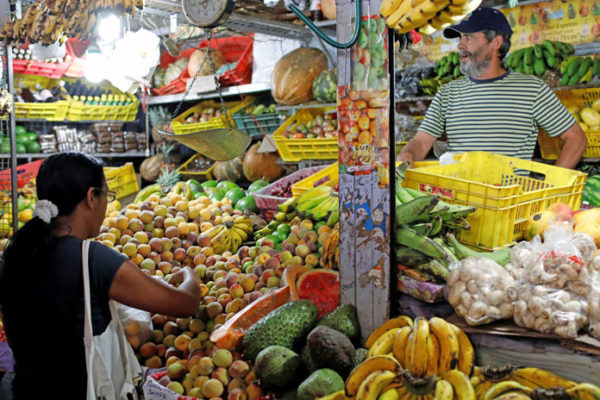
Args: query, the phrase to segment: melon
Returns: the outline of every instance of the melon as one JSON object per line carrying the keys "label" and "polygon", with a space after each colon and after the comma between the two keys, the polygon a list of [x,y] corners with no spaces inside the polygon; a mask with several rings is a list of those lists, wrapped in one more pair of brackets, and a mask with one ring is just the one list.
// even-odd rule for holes
{"label": "melon", "polygon": [[336,19],[336,0],[322,0],[321,2],[321,6],[323,14],[324,17],[329,20],[333,20]]}
{"label": "melon", "polygon": [[277,62],[273,70],[271,80],[272,94],[275,101],[285,105],[294,105],[303,103],[313,99],[312,84],[315,78],[323,71],[328,69],[328,63],[325,54],[321,51],[315,48],[303,47],[286,54]]}
{"label": "melon", "polygon": [[215,49],[211,49],[211,58],[214,64],[214,71],[209,61],[204,62],[207,52],[207,48],[202,48],[194,51],[190,57],[189,61],[187,65],[188,74],[192,77],[195,75],[198,70],[200,70],[199,76],[211,75],[219,69],[223,65],[227,63],[223,55],[220,51]]}
{"label": "melon", "polygon": [[224,181],[237,182],[242,179],[243,173],[243,157],[238,157],[228,161],[223,161],[215,162],[212,172],[217,181]]}
{"label": "melon", "polygon": [[316,100],[320,102],[327,103],[333,103],[337,101],[337,69],[336,68],[321,72],[318,77],[314,80],[313,85],[313,94]]}
{"label": "melon", "polygon": [[303,273],[296,283],[296,288],[300,299],[305,299],[310,300],[318,306],[318,317],[319,319],[336,309],[340,304],[340,280],[338,272],[329,270],[314,269]]}
{"label": "melon", "polygon": [[278,153],[272,152],[258,153],[258,149],[260,148],[260,141],[251,146],[245,155],[243,161],[243,175],[251,182],[261,179],[271,182],[280,177],[283,173],[283,168],[277,163],[278,157]]}
{"label": "melon", "polygon": [[143,179],[151,182],[155,181],[158,177],[161,171],[161,167],[163,160],[163,154],[158,154],[151,157],[145,159],[142,163],[140,167],[140,173]]}

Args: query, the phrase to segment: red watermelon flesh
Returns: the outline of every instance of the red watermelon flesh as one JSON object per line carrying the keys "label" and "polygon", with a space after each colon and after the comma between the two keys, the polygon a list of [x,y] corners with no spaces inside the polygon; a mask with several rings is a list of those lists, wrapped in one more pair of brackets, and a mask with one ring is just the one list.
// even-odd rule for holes
{"label": "red watermelon flesh", "polygon": [[321,269],[314,269],[303,273],[297,281],[296,285],[298,293],[300,299],[304,299],[311,300],[317,307],[319,311],[318,316],[319,319],[336,309],[340,304],[340,282],[339,273],[334,271]]}

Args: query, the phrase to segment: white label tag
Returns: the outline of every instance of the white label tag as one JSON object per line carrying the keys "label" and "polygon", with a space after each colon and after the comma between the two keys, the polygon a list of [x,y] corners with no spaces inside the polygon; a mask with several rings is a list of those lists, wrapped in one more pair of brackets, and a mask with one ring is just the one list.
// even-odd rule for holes
{"label": "white label tag", "polygon": [[21,19],[22,17],[22,10],[21,1],[17,1],[15,10],[16,18]]}
{"label": "white label tag", "polygon": [[[194,81],[193,85],[190,90],[190,93],[202,93],[216,90],[216,86],[213,75],[206,76],[200,76]],[[188,86],[192,84],[193,78],[189,78],[187,82]]]}
{"label": "white label tag", "polygon": [[177,29],[177,14],[175,13],[170,15],[170,33],[176,33]]}

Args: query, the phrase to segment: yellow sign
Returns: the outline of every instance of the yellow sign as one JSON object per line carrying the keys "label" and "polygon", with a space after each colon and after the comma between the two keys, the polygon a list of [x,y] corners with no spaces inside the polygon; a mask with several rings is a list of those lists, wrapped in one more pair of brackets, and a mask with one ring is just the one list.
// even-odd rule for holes
{"label": "yellow sign", "polygon": [[[567,42],[573,44],[588,43],[600,40],[600,0],[577,0],[573,1],[559,0],[526,5],[513,8],[506,8],[500,9],[506,16],[514,32],[511,41],[511,52],[547,40]],[[438,60],[451,51],[455,51],[459,40],[448,40],[444,38],[441,32],[436,32],[432,35],[424,38],[424,55],[431,60]]]}

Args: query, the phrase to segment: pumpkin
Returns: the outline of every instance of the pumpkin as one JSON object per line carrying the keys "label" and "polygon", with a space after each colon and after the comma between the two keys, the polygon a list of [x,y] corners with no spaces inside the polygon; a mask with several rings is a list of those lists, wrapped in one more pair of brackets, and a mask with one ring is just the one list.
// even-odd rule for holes
{"label": "pumpkin", "polygon": [[145,159],[142,163],[140,167],[140,173],[143,179],[147,181],[155,181],[158,177],[161,171],[161,167],[163,162],[163,154],[158,154],[151,157]]}
{"label": "pumpkin", "polygon": [[243,175],[251,182],[261,179],[271,182],[278,178],[283,174],[283,170],[281,166],[277,164],[278,156],[276,152],[262,153],[257,152],[260,146],[260,141],[251,146],[244,157],[243,164]]}
{"label": "pumpkin", "polygon": [[323,71],[328,69],[328,63],[325,54],[320,50],[313,48],[303,47],[286,54],[277,62],[273,70],[271,79],[272,95],[276,102],[286,105],[294,105],[306,102],[313,99],[312,84],[314,79]]}
{"label": "pumpkin", "polygon": [[243,170],[242,165],[243,159],[241,156],[228,161],[223,161],[215,162],[212,173],[216,180],[220,181],[224,181],[237,182],[242,178]]}
{"label": "pumpkin", "polygon": [[227,63],[223,55],[219,50],[211,48],[211,57],[213,61],[214,65],[214,72],[209,61],[208,60],[203,64],[207,52],[207,48],[201,48],[194,51],[190,57],[187,67],[189,74],[192,78],[201,67],[199,76],[211,75],[215,73],[221,66]]}
{"label": "pumpkin", "polygon": [[329,20],[333,20],[336,19],[336,0],[322,0],[321,2],[321,6],[324,17]]}

